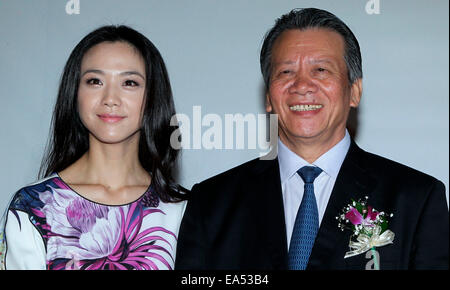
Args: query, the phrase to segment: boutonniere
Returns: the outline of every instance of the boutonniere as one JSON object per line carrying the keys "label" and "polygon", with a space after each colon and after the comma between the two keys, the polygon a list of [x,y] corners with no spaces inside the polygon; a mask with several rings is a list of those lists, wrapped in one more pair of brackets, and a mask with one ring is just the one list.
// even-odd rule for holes
{"label": "boutonniere", "polygon": [[[349,246],[350,250],[345,254],[344,258],[348,258],[354,256],[364,253],[370,250],[374,252],[376,247],[381,247],[393,243],[395,235],[393,232],[387,229],[388,225],[388,217],[393,217],[393,214],[388,214],[384,212],[379,212],[367,204],[367,196],[364,201],[359,200],[357,201],[352,200],[351,204],[347,205],[339,216],[335,217],[339,222],[338,226],[343,231],[346,229],[350,229],[353,233],[350,239]],[[375,268],[379,270],[379,262],[375,261]],[[375,258],[378,255],[374,255]]]}

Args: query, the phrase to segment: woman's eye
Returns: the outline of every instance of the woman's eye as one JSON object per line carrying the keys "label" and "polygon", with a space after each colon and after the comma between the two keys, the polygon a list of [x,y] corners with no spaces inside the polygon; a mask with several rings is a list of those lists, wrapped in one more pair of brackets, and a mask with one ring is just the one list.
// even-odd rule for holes
{"label": "woman's eye", "polygon": [[96,78],[90,78],[92,79],[88,79],[86,82],[87,84],[94,85],[100,85],[102,84],[100,80]]}
{"label": "woman's eye", "polygon": [[127,86],[133,86],[131,87],[139,86],[139,85],[136,81],[130,80],[128,80],[124,82],[124,85]]}

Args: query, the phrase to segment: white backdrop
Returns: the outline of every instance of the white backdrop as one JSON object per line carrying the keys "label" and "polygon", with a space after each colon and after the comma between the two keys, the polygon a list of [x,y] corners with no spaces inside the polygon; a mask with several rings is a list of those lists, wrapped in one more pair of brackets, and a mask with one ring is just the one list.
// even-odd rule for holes
{"label": "white backdrop", "polygon": [[[51,116],[61,72],[70,52],[83,36],[98,27],[107,24],[124,24],[133,27],[148,37],[158,47],[167,65],[173,89],[177,112],[192,116],[193,105],[202,105],[202,114],[263,114],[263,83],[259,68],[259,52],[264,35],[278,17],[294,8],[305,7],[323,8],[337,15],[353,30],[361,45],[363,59],[364,91],[358,117],[358,134],[355,139],[362,148],[415,168],[434,176],[446,183],[448,200],[449,171],[449,2],[445,0],[395,0],[379,0],[378,13],[369,14],[366,9],[367,0],[321,1],[261,0],[154,0],[80,0],[79,14],[67,14],[65,0],[0,0],[0,94],[1,106],[0,181],[2,185],[0,196],[0,211],[4,209],[13,193],[21,187],[35,181],[48,135]],[[183,150],[179,182],[186,187],[258,156],[257,150],[202,150]]]}

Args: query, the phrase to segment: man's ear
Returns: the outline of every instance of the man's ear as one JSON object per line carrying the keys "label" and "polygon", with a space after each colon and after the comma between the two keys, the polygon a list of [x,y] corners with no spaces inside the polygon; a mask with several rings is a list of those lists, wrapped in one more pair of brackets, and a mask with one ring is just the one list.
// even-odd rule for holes
{"label": "man's ear", "polygon": [[266,96],[265,105],[266,111],[267,113],[271,113],[272,111],[272,105],[271,105],[269,93],[267,91]]}
{"label": "man's ear", "polygon": [[362,79],[360,78],[356,80],[355,80],[351,86],[351,92],[350,103],[350,107],[354,107],[354,108],[358,107],[359,104],[361,99],[362,93]]}

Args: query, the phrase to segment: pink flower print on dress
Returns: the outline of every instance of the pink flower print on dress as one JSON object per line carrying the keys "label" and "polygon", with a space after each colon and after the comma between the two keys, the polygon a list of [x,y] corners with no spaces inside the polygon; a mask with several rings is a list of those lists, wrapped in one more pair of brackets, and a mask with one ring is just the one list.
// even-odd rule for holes
{"label": "pink flower print on dress", "polygon": [[162,227],[143,227],[144,220],[150,219],[152,214],[165,214],[159,209],[144,207],[139,200],[131,204],[122,206],[108,206],[95,203],[80,197],[56,178],[55,182],[60,188],[47,187],[51,190],[39,193],[39,197],[45,204],[43,208],[35,213],[46,218],[48,232],[47,253],[48,267],[52,269],[61,269],[70,268],[74,265],[81,269],[159,269],[158,264],[171,269],[174,262],[171,253],[168,249],[173,250],[171,243],[160,233],[165,233],[171,236],[176,240],[176,235]]}

